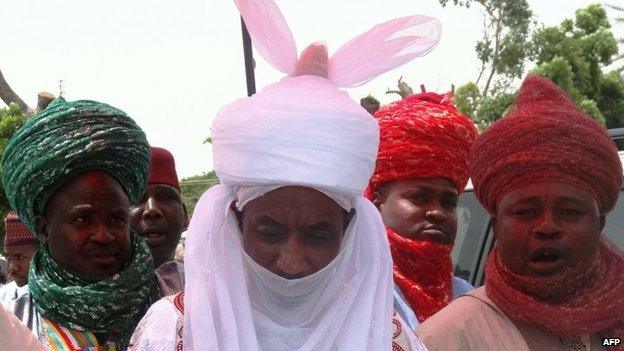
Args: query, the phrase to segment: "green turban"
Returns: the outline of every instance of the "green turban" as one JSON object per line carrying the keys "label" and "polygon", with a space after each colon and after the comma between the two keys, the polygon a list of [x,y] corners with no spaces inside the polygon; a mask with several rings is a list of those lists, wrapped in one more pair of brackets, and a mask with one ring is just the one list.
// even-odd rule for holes
{"label": "green turban", "polygon": [[[150,155],[150,149],[144,133],[134,121],[122,111],[103,103],[92,101],[66,102],[62,97],[52,102],[47,108],[28,120],[9,141],[2,159],[2,180],[8,200],[19,216],[43,242],[35,223],[36,216],[43,214],[47,201],[63,184],[80,174],[91,171],[102,171],[115,178],[123,187],[131,205],[137,203],[145,193]],[[156,282],[152,258],[145,241],[132,232],[130,260],[117,275],[95,282],[78,276],[52,259],[46,244],[40,245],[31,262],[29,274],[29,289],[37,309],[44,317],[78,330],[86,330],[96,333],[115,333],[118,350],[125,350],[133,330],[156,294]]]}
{"label": "green turban", "polygon": [[138,202],[144,194],[148,170],[150,151],[145,134],[135,122],[122,111],[106,104],[88,100],[69,102],[59,97],[45,109],[28,120],[9,141],[2,159],[2,180],[8,200],[23,221],[36,233],[35,217],[43,213],[45,204],[60,186],[79,174],[90,171],[102,171],[114,177],[123,187],[132,206]]}

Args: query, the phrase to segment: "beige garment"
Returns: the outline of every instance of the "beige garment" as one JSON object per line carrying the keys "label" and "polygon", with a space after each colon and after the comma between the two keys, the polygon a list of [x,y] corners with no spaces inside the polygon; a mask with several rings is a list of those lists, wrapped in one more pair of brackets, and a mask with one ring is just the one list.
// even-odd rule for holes
{"label": "beige garment", "polygon": [[[184,293],[179,293],[174,295],[168,296],[162,299],[152,306],[139,324],[132,337],[127,351],[174,351],[183,349],[182,339],[183,335],[184,307]],[[392,321],[393,325],[393,330],[392,351],[428,351],[424,347],[418,340],[398,314],[394,313]]]}
{"label": "beige garment", "polygon": [[23,325],[18,318],[9,311],[0,306],[0,351],[45,351],[44,347],[39,342],[36,337],[27,327]]}
{"label": "beige garment", "polygon": [[175,294],[184,289],[184,262],[170,261],[162,264],[156,270],[156,274],[161,294],[162,297]]}
{"label": "beige garment", "polygon": [[487,297],[484,286],[457,299],[420,325],[415,332],[430,351],[565,351],[573,350],[584,351],[594,351],[603,350],[600,340],[597,336],[582,335],[574,337],[561,337],[525,323],[512,321]]}

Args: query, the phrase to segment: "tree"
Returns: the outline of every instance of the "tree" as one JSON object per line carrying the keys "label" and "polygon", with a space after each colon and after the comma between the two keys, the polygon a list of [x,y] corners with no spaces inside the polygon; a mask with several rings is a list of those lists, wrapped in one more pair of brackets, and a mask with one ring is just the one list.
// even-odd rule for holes
{"label": "tree", "polygon": [[[513,100],[513,96],[509,92],[514,82],[523,76],[527,59],[532,53],[533,48],[530,40],[532,29],[534,25],[533,14],[526,0],[453,0],[453,5],[468,7],[475,3],[484,9],[483,37],[475,44],[475,50],[481,65],[478,75],[475,80],[458,87],[454,96],[454,102],[460,111],[473,119],[480,129],[484,129],[493,121],[499,118],[508,108]],[[445,7],[451,0],[438,0]]]}
{"label": "tree", "polygon": [[187,206],[187,210],[190,215],[193,213],[195,206],[202,194],[211,187],[219,183],[219,181],[214,170],[200,175],[183,178],[180,183],[183,203]]}
{"label": "tree", "polygon": [[[615,24],[624,25],[624,6],[620,6],[612,4],[605,5],[617,14],[614,20]],[[624,72],[624,50],[613,60],[621,65],[616,70],[621,73]],[[624,46],[624,37],[616,39],[619,45]]]}
{"label": "tree", "polygon": [[[483,34],[482,39],[478,41],[475,47],[476,53],[481,63],[481,67],[475,83],[480,89],[480,94],[484,99],[491,94],[495,95],[502,90],[506,90],[514,80],[521,77],[524,71],[524,64],[532,49],[529,39],[533,23],[533,14],[526,0],[452,0],[455,5],[468,7],[473,3],[480,5],[485,12]],[[450,0],[438,0],[445,7]]]}
{"label": "tree", "polygon": [[604,7],[599,4],[594,4],[576,11],[574,20],[569,19],[565,20],[558,26],[542,28],[535,33],[533,40],[535,50],[532,58],[537,66],[529,72],[548,77],[566,91],[577,105],[593,117],[610,128],[624,127],[624,80],[618,72],[605,73],[608,66],[612,64],[617,57],[618,49],[616,40],[614,36]]}
{"label": "tree", "polygon": [[[551,79],[570,95],[576,104],[590,115],[610,128],[624,127],[624,78],[617,72],[605,72],[617,57],[617,42],[614,37],[604,8],[599,3],[575,11],[575,19],[567,19],[557,26],[536,28],[530,36],[521,37],[516,26],[522,31],[531,27],[530,22],[510,19],[502,22],[504,28],[502,40],[497,34],[496,15],[510,6],[509,14],[531,14],[525,1],[520,1],[515,5],[507,4],[507,0],[473,0],[486,8],[486,30],[483,38],[477,44],[475,50],[482,63],[489,67],[489,76],[493,76],[494,85],[480,83],[483,73],[483,68],[476,81],[466,83],[457,89],[454,99],[458,109],[472,118],[482,130],[497,119],[504,115],[513,102],[512,81],[525,75],[525,67],[529,62],[535,66],[528,73],[543,75]],[[526,41],[526,51],[514,51],[521,38]],[[469,6],[472,0],[452,0],[456,5]],[[444,6],[449,0],[439,0]],[[508,41],[515,45],[506,46]]]}
{"label": "tree", "polygon": [[[23,125],[26,120],[26,115],[21,110],[17,103],[11,103],[7,108],[0,108],[0,158],[3,154],[6,146],[9,140],[18,129]],[[0,183],[0,219],[4,219],[11,209],[5,194],[4,188]],[[5,230],[3,223],[0,227],[0,242],[4,242]],[[3,246],[0,244],[0,252],[3,252]]]}

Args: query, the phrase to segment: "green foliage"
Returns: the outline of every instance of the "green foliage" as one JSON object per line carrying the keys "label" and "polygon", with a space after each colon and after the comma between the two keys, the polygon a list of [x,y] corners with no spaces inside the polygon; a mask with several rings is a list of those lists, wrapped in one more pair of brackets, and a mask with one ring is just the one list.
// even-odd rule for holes
{"label": "green foliage", "polygon": [[532,57],[537,65],[530,73],[543,75],[551,79],[570,95],[576,104],[597,120],[609,128],[624,127],[622,116],[622,108],[624,104],[624,84],[621,76],[615,72],[608,74],[603,73],[606,67],[612,63],[618,52],[617,42],[612,32],[605,9],[600,4],[594,4],[576,11],[574,20],[565,20],[561,25],[557,26],[542,28],[535,33],[533,40],[535,49]]}
{"label": "green foliage", "polygon": [[[478,76],[474,82],[468,82],[457,89],[454,96],[454,102],[460,111],[473,119],[480,129],[486,128],[490,123],[499,118],[505,113],[513,101],[513,96],[509,91],[514,81],[522,77],[525,71],[525,62],[533,53],[533,45],[530,39],[533,26],[533,14],[526,0],[452,0],[453,5],[467,7],[475,3],[483,8],[485,12],[483,37],[474,45],[477,57],[481,63],[481,68]],[[445,7],[451,0],[438,0]]]}
{"label": "green foliage", "polygon": [[[475,50],[478,58],[481,62],[481,70],[475,83],[480,87],[480,93],[484,98],[491,94],[495,95],[505,91],[514,80],[521,77],[524,72],[524,64],[527,57],[533,52],[530,38],[533,21],[533,14],[526,0],[453,0],[453,5],[469,7],[472,3],[476,3],[484,9],[485,13],[483,37],[476,43]],[[451,0],[438,0],[445,7]]]}
{"label": "green foliage", "polygon": [[[486,27],[485,37],[476,44],[476,54],[485,66],[490,65],[494,83],[484,85],[480,83],[483,71],[477,80],[463,85],[456,90],[454,100],[459,110],[468,115],[483,129],[504,114],[513,101],[510,81],[525,76],[525,62],[530,60],[536,65],[528,73],[546,76],[566,91],[577,105],[597,120],[610,128],[624,127],[624,77],[617,71],[605,73],[607,67],[617,59],[618,48],[617,41],[613,35],[605,9],[600,4],[594,4],[576,11],[574,19],[566,19],[559,26],[542,27],[534,31],[531,36],[521,36],[521,32],[531,28],[529,20],[520,18],[532,14],[527,4],[522,1],[509,4],[504,0],[473,0],[486,8],[486,23],[492,23],[502,16],[497,13],[507,13],[509,17],[500,21],[506,30],[500,39],[498,56],[495,49],[497,34]],[[468,6],[472,1],[453,0],[454,5]],[[439,0],[444,5],[452,0]]]}
{"label": "green foliage", "polygon": [[479,105],[481,95],[477,84],[473,82],[469,82],[461,86],[456,89],[453,98],[453,102],[460,112],[464,114],[474,120],[476,115],[477,110]]}
{"label": "green foliage", "polygon": [[211,187],[219,183],[218,179],[214,171],[210,171],[210,172],[199,175],[183,178],[180,183],[183,203],[187,206],[188,215],[192,215],[197,202],[203,193]]}
{"label": "green foliage", "polygon": [[[0,108],[0,158],[4,151],[4,150],[8,141],[19,128],[24,124],[26,117],[20,110],[18,105],[12,102],[8,107]],[[11,209],[5,194],[3,186],[0,190],[0,216],[3,220]],[[4,242],[5,230],[4,225],[0,225],[0,243]],[[3,252],[3,245],[0,245],[0,252]]]}

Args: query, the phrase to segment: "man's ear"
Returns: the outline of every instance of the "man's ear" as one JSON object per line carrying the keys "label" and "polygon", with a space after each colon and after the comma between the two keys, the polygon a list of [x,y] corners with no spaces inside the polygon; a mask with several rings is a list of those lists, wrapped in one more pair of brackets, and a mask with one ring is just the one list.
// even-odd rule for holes
{"label": "man's ear", "polygon": [[47,244],[49,237],[49,227],[47,219],[43,216],[40,215],[35,217],[37,232],[41,235],[43,242],[43,243]]}
{"label": "man's ear", "polygon": [[350,211],[345,213],[344,219],[343,230],[346,230],[351,221],[355,215],[356,213],[355,209],[351,209]]}
{"label": "man's ear", "polygon": [[385,201],[385,196],[380,189],[376,189],[373,193],[370,200],[379,211],[381,211],[381,207],[382,207]]}
{"label": "man's ear", "polygon": [[497,225],[498,223],[496,215],[492,215],[490,218],[490,223],[494,236],[495,241],[497,238],[497,231],[498,233]]}
{"label": "man's ear", "polygon": [[233,212],[238,222],[241,233],[243,230],[243,212],[238,210],[234,202],[231,203],[230,208]]}

